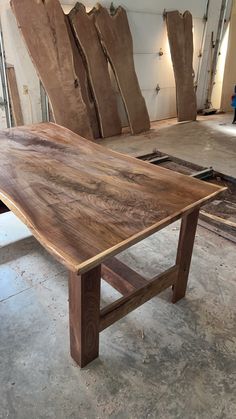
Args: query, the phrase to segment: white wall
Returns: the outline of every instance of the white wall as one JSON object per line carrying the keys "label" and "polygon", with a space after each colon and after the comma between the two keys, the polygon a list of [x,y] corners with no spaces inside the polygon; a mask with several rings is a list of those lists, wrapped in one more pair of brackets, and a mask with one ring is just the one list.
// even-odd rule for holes
{"label": "white wall", "polygon": [[234,88],[236,84],[236,67],[235,48],[236,26],[236,0],[233,1],[233,6],[231,19],[229,27],[229,39],[228,48],[225,66],[222,94],[221,103],[221,109],[225,111],[233,111],[231,104],[231,97],[234,92]]}
{"label": "white wall", "polygon": [[[18,29],[15,18],[12,12],[9,4],[9,0],[0,0],[0,13],[6,58],[7,63],[12,64],[15,68],[17,82],[23,114],[24,123],[29,124],[41,122],[42,118],[40,92],[39,87],[39,80],[30,58],[24,42]],[[28,94],[24,93],[28,88]]]}
{"label": "white wall", "polygon": [[[205,100],[207,80],[207,70],[209,66],[209,56],[210,36],[212,31],[216,31],[218,22],[221,0],[210,0],[210,10],[204,49],[202,58],[199,57],[204,26],[203,18],[208,0],[145,0],[125,0],[120,3],[115,1],[114,6],[122,5],[127,11],[134,44],[134,61],[142,92],[146,102],[151,120],[156,120],[176,116],[175,85],[166,31],[166,26],[162,16],[164,9],[168,11],[176,8],[182,12],[188,10],[193,14],[194,34],[194,56],[193,61],[195,73],[200,69],[199,85],[197,91],[198,106],[201,107]],[[39,83],[36,74],[16,25],[14,17],[10,9],[9,0],[0,0],[0,9],[7,60],[15,66],[25,123],[41,121],[40,96]],[[69,11],[76,1],[72,0],[61,0],[65,13]],[[89,9],[95,5],[95,1],[85,0],[84,4]],[[29,95],[23,95],[23,85],[29,86]],[[111,2],[106,0],[100,0],[101,5],[109,7]],[[159,93],[155,92],[158,83],[161,89]],[[161,58],[158,53],[161,48],[164,54]]]}
{"label": "white wall", "polygon": [[[213,42],[215,42],[216,38],[221,6],[222,0],[210,0],[209,6],[208,19],[206,26],[205,38],[204,42],[203,55],[201,61],[200,70],[200,74],[197,92],[197,97],[198,109],[202,109],[205,107],[207,96],[207,91],[209,84],[210,73],[211,65],[213,54],[213,50],[211,47],[211,43],[212,31],[213,33]],[[224,37],[224,42],[221,46],[221,55],[218,61],[216,74],[215,83],[213,90],[212,99],[212,105],[219,109],[220,105],[220,100],[222,93],[222,83],[223,77],[226,52],[227,44],[226,46],[227,38],[227,33],[225,39]],[[228,29],[227,28],[230,17],[232,4],[232,0],[228,0],[225,18],[224,30]]]}
{"label": "white wall", "polygon": [[[135,66],[141,89],[146,102],[149,114],[152,121],[176,116],[176,101],[175,82],[167,37],[166,28],[166,24],[163,18],[164,9],[168,10],[173,10],[177,8],[181,12],[188,10],[192,13],[193,17],[194,33],[194,54],[193,63],[196,74],[199,61],[198,57],[200,48],[204,24],[203,19],[206,7],[207,0],[190,1],[188,0],[156,0],[149,0],[144,2],[140,0],[127,0],[120,3],[114,2],[114,6],[122,5],[127,11],[134,47],[134,58]],[[63,8],[67,14],[71,8],[76,2],[72,0],[62,0]],[[88,9],[94,6],[95,2],[87,0],[83,2]],[[103,6],[110,7],[111,1],[99,1]],[[158,83],[161,89],[158,94],[156,88]],[[160,57],[158,54],[161,48],[164,54]]]}
{"label": "white wall", "polygon": [[[217,66],[216,75],[213,88],[212,95],[212,106],[217,109],[221,109],[221,105],[223,84],[225,72],[225,65],[228,47],[229,31],[230,24],[228,22],[226,30],[223,37]],[[231,102],[231,97],[229,94],[228,100],[229,106]]]}

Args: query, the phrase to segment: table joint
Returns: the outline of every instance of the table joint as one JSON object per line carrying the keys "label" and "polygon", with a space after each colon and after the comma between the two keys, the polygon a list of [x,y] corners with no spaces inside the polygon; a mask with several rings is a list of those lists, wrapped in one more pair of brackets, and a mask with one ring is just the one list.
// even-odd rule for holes
{"label": "table joint", "polygon": [[147,284],[147,280],[145,278],[129,267],[115,257],[112,257],[104,262],[101,269],[102,275],[102,279],[108,283],[121,294],[124,296],[129,294],[133,291],[142,287]]}
{"label": "table joint", "polygon": [[156,276],[152,279],[146,282],[146,284],[133,291],[110,304],[101,310],[100,311],[99,331],[101,331],[108,327],[125,316],[129,313],[145,303],[169,287],[175,285],[178,277],[179,269],[179,265],[175,265],[170,268],[161,274]]}

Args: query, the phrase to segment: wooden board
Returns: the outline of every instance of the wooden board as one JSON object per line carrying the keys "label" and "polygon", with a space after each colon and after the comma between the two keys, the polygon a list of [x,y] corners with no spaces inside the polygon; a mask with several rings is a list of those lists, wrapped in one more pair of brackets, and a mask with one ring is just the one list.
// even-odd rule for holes
{"label": "wooden board", "polygon": [[19,126],[24,125],[23,115],[22,112],[19,94],[16,77],[14,66],[10,66],[8,65],[6,70],[8,86],[9,93],[10,99],[11,109],[13,117],[13,121],[15,126]]}
{"label": "wooden board", "polygon": [[106,259],[118,253],[157,231],[216,196],[224,188],[195,179],[112,151],[85,139],[60,126],[49,123],[17,128],[0,132],[0,198],[31,230],[44,247],[71,270],[81,274],[96,266]]}
{"label": "wooden board", "polygon": [[134,290],[143,286],[147,281],[143,277],[126,265],[124,264],[116,258],[109,258],[102,266],[102,278],[107,282],[114,288],[123,295],[129,294]]}
{"label": "wooden board", "polygon": [[122,7],[118,7],[114,15],[110,16],[106,8],[105,8],[98,4],[96,14],[96,26],[103,46],[113,69],[116,79],[125,107],[130,127],[132,133],[136,134],[150,129],[150,122],[145,101],[141,93],[134,65],[133,54],[133,43],[126,12]]}
{"label": "wooden board", "polygon": [[69,17],[85,60],[86,62],[89,78],[95,102],[97,108],[97,112],[100,124],[100,130],[103,137],[107,137],[120,134],[122,129],[117,107],[117,103],[115,93],[112,88],[111,82],[108,69],[108,63],[99,40],[94,21],[94,10],[87,14],[85,8],[81,3],[77,3],[75,7],[69,12]]}
{"label": "wooden board", "polygon": [[175,303],[185,296],[187,285],[192,255],[199,214],[199,209],[197,209],[190,214],[182,219],[179,238],[176,261],[177,266],[179,267],[177,280],[173,288],[172,302]]}
{"label": "wooden board", "polygon": [[82,98],[81,89],[74,68],[72,51],[66,25],[63,11],[58,0],[11,0],[11,5],[19,26],[36,69],[49,98],[51,105],[55,122],[68,128],[86,138],[92,139],[93,137],[85,104]]}
{"label": "wooden board", "polygon": [[97,266],[90,272],[83,274],[79,277],[70,271],[69,280],[69,308],[70,330],[70,339],[71,355],[75,361],[79,364],[81,368],[86,365],[98,356],[99,348],[99,331],[100,309],[100,293],[101,271],[101,267]]}
{"label": "wooden board", "polygon": [[174,266],[146,283],[144,286],[138,289],[132,293],[115,301],[103,309],[101,310],[100,317],[100,332],[112,324],[119,320],[137,308],[175,283],[177,274],[179,269],[178,266]]}
{"label": "wooden board", "polygon": [[68,15],[65,15],[65,18],[72,49],[74,65],[76,75],[79,81],[82,97],[86,105],[87,110],[90,123],[93,133],[94,138],[98,138],[101,137],[95,104],[93,99],[91,90],[86,69],[85,64],[75,38],[75,37]]}
{"label": "wooden board", "polygon": [[183,15],[176,11],[166,12],[166,19],[168,36],[172,60],[175,78],[176,86],[177,112],[179,123],[180,121],[196,120],[197,114],[196,94],[194,88],[193,52],[193,33],[192,16],[190,12],[186,11]]}

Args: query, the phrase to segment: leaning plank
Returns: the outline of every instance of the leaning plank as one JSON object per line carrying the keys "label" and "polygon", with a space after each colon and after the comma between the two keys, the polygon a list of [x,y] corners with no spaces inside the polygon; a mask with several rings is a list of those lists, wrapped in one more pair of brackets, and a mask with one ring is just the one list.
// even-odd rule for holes
{"label": "leaning plank", "polygon": [[54,118],[56,123],[68,128],[86,138],[92,139],[93,136],[88,117],[85,104],[82,98],[80,86],[74,70],[72,50],[63,12],[58,0],[11,0],[11,5],[21,31],[36,69],[49,98],[52,108]]}
{"label": "leaning plank", "polygon": [[140,275],[124,264],[116,258],[110,258],[102,264],[102,278],[111,285],[118,291],[123,295],[129,294],[131,292],[147,284],[147,280],[146,280]]}
{"label": "leaning plank", "polygon": [[16,77],[14,66],[8,65],[6,70],[8,85],[10,100],[11,105],[11,109],[13,117],[14,124],[15,126],[19,126],[24,125],[23,117],[20,100],[19,94]]}
{"label": "leaning plank", "polygon": [[166,19],[168,36],[172,60],[175,78],[176,86],[177,107],[178,121],[196,120],[197,113],[196,94],[194,88],[193,73],[193,44],[192,21],[192,16],[190,12],[186,11],[183,15],[176,11],[166,12]]}
{"label": "leaning plank", "polygon": [[103,46],[113,69],[126,111],[130,127],[132,133],[136,134],[140,132],[149,130],[150,126],[150,122],[144,98],[142,96],[134,66],[133,53],[133,43],[126,12],[122,7],[118,7],[114,15],[110,16],[107,9],[98,4],[96,15],[96,26]]}
{"label": "leaning plank", "polygon": [[145,285],[141,288],[131,294],[121,298],[108,306],[101,310],[100,317],[100,332],[112,324],[140,306],[161,292],[175,283],[177,278],[178,270],[178,266],[176,265],[165,272],[159,275]]}
{"label": "leaning plank", "polygon": [[99,40],[94,21],[94,10],[87,14],[84,5],[80,3],[76,3],[75,7],[69,12],[69,17],[85,60],[93,93],[98,115],[102,137],[106,137],[120,134],[122,129],[117,107],[115,93],[112,88],[111,82],[108,69],[108,63]]}
{"label": "leaning plank", "polygon": [[81,90],[82,97],[86,105],[87,110],[90,123],[93,133],[95,139],[100,137],[99,125],[96,110],[95,104],[93,99],[86,69],[85,64],[78,46],[76,40],[73,29],[70,22],[68,15],[65,15],[66,24],[71,44],[73,55],[74,66],[76,75],[78,77]]}

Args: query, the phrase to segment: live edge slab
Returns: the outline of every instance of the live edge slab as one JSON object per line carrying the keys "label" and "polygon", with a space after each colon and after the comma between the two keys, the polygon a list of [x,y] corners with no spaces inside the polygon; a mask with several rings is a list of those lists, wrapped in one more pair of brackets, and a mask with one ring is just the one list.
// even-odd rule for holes
{"label": "live edge slab", "polygon": [[[0,200],[28,226],[38,241],[69,270],[69,306],[71,355],[82,368],[97,357],[99,352],[99,333],[104,329],[168,287],[172,286],[173,290],[172,302],[176,302],[185,295],[199,211],[200,207],[208,201],[213,199],[225,189],[115,152],[87,140],[60,126],[51,123],[15,128],[0,132]],[[170,269],[148,281],[113,257],[134,244],[172,223],[178,219],[182,220],[176,261]],[[100,311],[100,289],[101,277],[108,282],[121,293],[122,297]]]}

